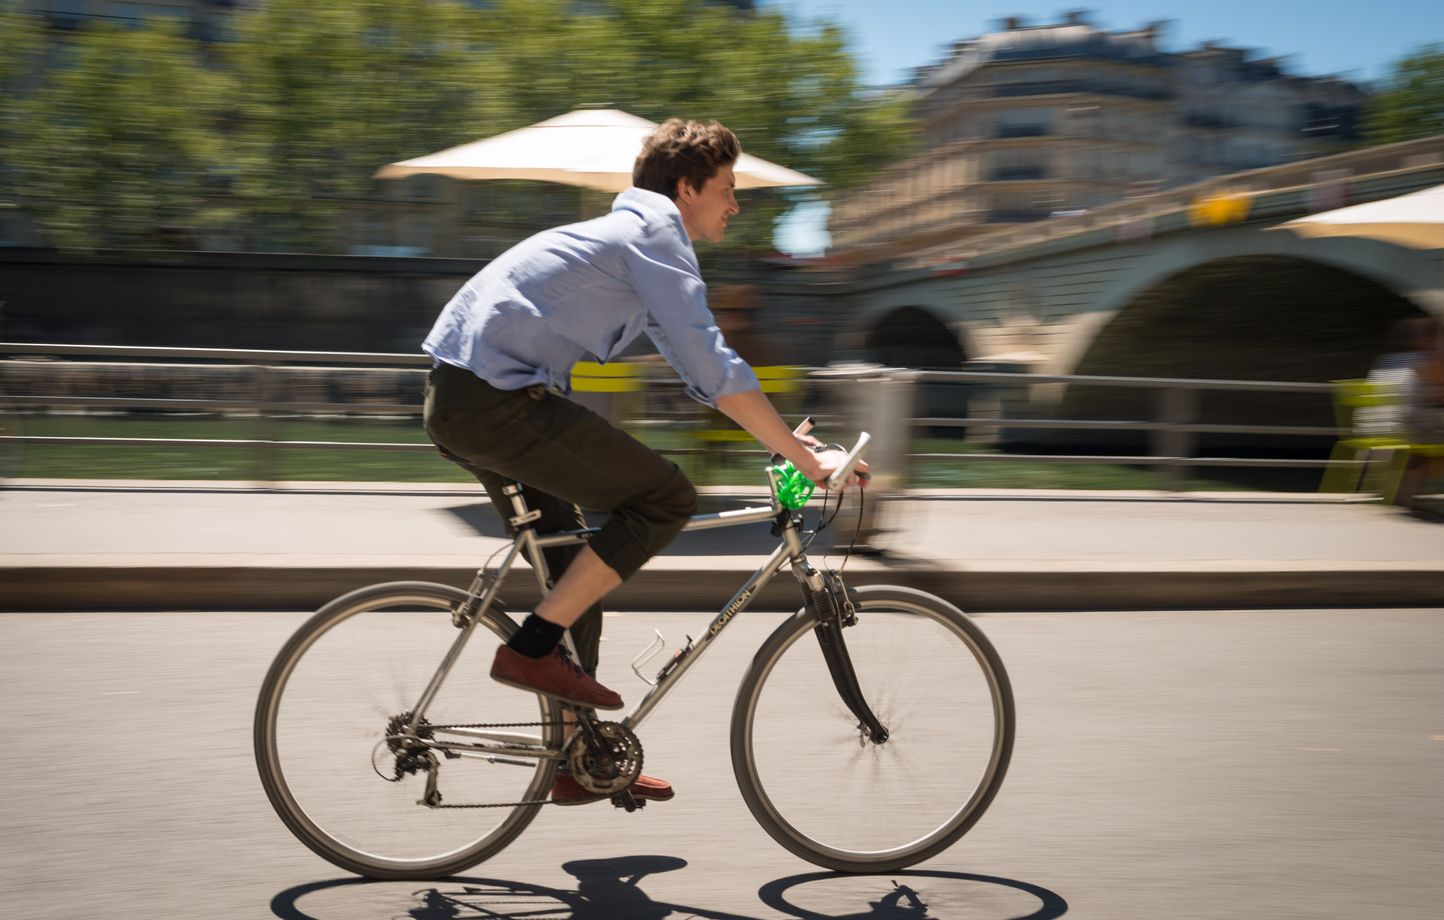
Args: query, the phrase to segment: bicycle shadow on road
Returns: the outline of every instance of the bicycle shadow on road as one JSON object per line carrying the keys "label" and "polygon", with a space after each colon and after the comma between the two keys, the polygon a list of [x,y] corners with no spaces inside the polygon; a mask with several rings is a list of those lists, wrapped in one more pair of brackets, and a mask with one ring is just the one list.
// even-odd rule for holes
{"label": "bicycle shadow on road", "polygon": [[[996,917],[1000,920],[1053,920],[1066,914],[1069,905],[1059,894],[1038,885],[1004,878],[976,874],[922,869],[862,876],[833,872],[817,872],[783,877],[761,887],[757,896],[767,906],[799,920],[947,920],[964,914],[973,917]],[[829,903],[827,907],[814,909],[795,903],[804,900]],[[848,905],[841,914],[832,912],[838,904]],[[809,885],[810,891],[798,891]]]}
{"label": "bicycle shadow on road", "polygon": [[[571,861],[561,866],[579,882],[574,890],[521,881],[460,876],[433,883],[380,882],[359,878],[334,879],[296,886],[277,893],[269,904],[273,915],[281,920],[518,920],[540,918],[568,920],[762,920],[756,916],[654,900],[639,885],[644,876],[686,868],[687,861],[671,856],[640,855],[616,858]],[[1049,889],[1016,880],[967,873],[921,870],[907,870],[882,875],[862,876],[825,872],[788,876],[765,884],[757,897],[772,910],[799,920],[946,920],[962,915],[1008,920],[1052,920],[1067,913],[1067,901]],[[794,902],[827,902],[830,907],[814,909]],[[842,904],[843,913],[826,912]]]}
{"label": "bicycle shadow on road", "polygon": [[[662,920],[669,917],[715,920],[756,920],[760,918],[711,909],[652,900],[638,884],[646,875],[686,868],[687,861],[669,856],[641,855],[615,858],[571,861],[561,867],[579,881],[575,889],[563,889],[527,882],[458,875],[435,884],[382,882],[356,878],[337,879],[297,886],[278,893],[270,903],[272,913],[282,920],[458,920],[521,920],[525,918],[555,918],[559,920]],[[368,897],[343,891],[353,886],[374,887],[375,895]]]}

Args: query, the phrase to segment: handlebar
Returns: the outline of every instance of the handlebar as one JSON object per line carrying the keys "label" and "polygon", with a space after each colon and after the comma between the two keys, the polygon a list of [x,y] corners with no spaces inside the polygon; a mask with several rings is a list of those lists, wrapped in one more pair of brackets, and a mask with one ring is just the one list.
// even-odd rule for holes
{"label": "handlebar", "polygon": [[[860,433],[858,440],[847,456],[844,464],[829,477],[825,485],[827,489],[835,491],[840,488],[861,458],[871,439],[870,434],[864,431]],[[809,416],[801,421],[793,431],[794,436],[801,437],[808,435],[815,426],[814,420]],[[858,478],[860,482],[865,482],[871,478],[867,473],[861,473]],[[774,455],[773,463],[781,462],[780,455]]]}
{"label": "handlebar", "polygon": [[[855,468],[872,438],[867,432],[861,432],[853,448],[848,452],[843,464],[829,476],[825,484],[826,489],[835,491],[841,488]],[[791,432],[798,438],[808,435],[814,429],[814,420],[808,416]],[[857,474],[859,484],[865,483],[871,478],[866,472]],[[773,454],[772,464],[783,464],[784,458],[779,454]],[[831,449],[843,449],[835,445],[831,445]],[[801,501],[806,502],[806,495],[802,495]],[[825,449],[819,446],[813,449],[820,450]],[[811,486],[806,491],[810,494]]]}
{"label": "handlebar", "polygon": [[860,433],[857,441],[847,456],[844,463],[828,477],[826,487],[831,491],[836,491],[842,487],[848,476],[861,458],[871,439],[870,433],[864,431]]}

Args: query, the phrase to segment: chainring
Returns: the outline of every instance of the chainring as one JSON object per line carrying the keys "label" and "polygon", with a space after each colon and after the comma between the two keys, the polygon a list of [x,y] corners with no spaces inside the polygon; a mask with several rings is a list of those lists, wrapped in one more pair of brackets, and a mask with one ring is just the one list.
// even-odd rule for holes
{"label": "chainring", "polygon": [[641,773],[643,758],[642,746],[635,734],[620,723],[608,722],[593,722],[593,728],[601,744],[599,749],[591,743],[587,731],[581,730],[576,732],[568,745],[567,761],[572,777],[584,788],[596,794],[611,795],[622,791],[632,784]]}

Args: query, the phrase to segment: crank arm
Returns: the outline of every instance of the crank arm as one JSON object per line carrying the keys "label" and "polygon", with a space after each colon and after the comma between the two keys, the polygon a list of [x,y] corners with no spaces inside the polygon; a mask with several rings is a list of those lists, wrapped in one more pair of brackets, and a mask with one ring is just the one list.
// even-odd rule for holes
{"label": "crank arm", "polygon": [[619,792],[612,795],[611,800],[615,807],[623,808],[630,813],[645,807],[646,802],[635,797],[629,788],[624,788]]}

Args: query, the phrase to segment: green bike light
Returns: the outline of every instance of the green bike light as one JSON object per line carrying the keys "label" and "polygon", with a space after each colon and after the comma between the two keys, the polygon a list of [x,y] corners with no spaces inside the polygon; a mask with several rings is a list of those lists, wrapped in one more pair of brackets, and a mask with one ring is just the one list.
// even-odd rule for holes
{"label": "green bike light", "polygon": [[770,468],[775,477],[775,491],[777,499],[782,506],[791,510],[801,509],[808,502],[815,488],[815,483],[800,472],[790,460],[782,464]]}

